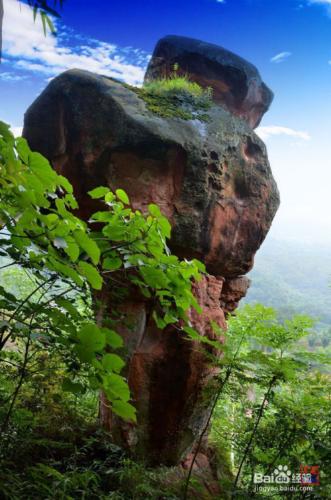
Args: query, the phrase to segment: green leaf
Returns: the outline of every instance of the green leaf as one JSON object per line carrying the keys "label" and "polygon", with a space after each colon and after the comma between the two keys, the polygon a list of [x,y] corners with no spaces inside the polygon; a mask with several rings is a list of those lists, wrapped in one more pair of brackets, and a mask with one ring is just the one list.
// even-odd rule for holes
{"label": "green leaf", "polygon": [[103,282],[102,278],[97,269],[90,264],[86,262],[82,261],[80,261],[78,265],[78,268],[81,273],[87,280],[92,287],[93,288],[97,290],[101,290]]}
{"label": "green leaf", "polygon": [[168,312],[164,315],[163,321],[164,320],[166,324],[176,324],[174,323],[178,322],[179,318],[172,313]]}
{"label": "green leaf", "polygon": [[36,21],[36,19],[38,11],[38,7],[35,3],[33,10],[33,20]]}
{"label": "green leaf", "polygon": [[106,344],[106,336],[104,332],[97,325],[93,323],[88,323],[83,325],[77,335],[79,342],[76,348],[78,355],[83,362],[90,362],[95,356],[96,352],[101,352],[104,348]]}
{"label": "green leaf", "polygon": [[158,328],[162,330],[163,329],[167,326],[167,324],[156,312],[154,310],[152,315],[155,322]]}
{"label": "green leaf", "polygon": [[69,246],[68,245],[65,239],[60,237],[56,237],[55,239],[54,237],[53,243],[54,247],[60,249],[65,249]]}
{"label": "green leaf", "polygon": [[[70,278],[71,279],[79,286],[83,286],[83,281],[79,275],[73,268],[68,265],[64,264],[58,260],[51,257],[50,257],[48,261],[50,265],[51,268],[60,273],[60,274]],[[83,274],[82,272],[83,276],[86,276]]]}
{"label": "green leaf", "polygon": [[55,300],[55,301],[58,305],[64,309],[74,318],[78,316],[78,313],[76,307],[67,299],[63,297],[60,297]]}
{"label": "green leaf", "polygon": [[72,262],[76,262],[80,254],[80,250],[78,245],[75,242],[67,240],[67,247],[63,249],[70,258]]}
{"label": "green leaf", "polygon": [[112,206],[113,203],[116,197],[115,196],[113,192],[109,191],[105,196],[105,201],[108,205]]}
{"label": "green leaf", "polygon": [[102,364],[106,371],[112,371],[116,373],[120,373],[120,372],[125,365],[125,363],[118,355],[110,353],[105,354],[102,359]]}
{"label": "green leaf", "polygon": [[130,400],[130,391],[126,381],[123,377],[114,373],[110,373],[104,380],[104,384],[107,396],[112,402],[116,399],[120,399],[126,402]]}
{"label": "green leaf", "polygon": [[33,172],[47,189],[51,189],[55,187],[55,184],[57,175],[50,165],[47,159],[40,154],[36,152],[31,152],[29,156],[29,166]]}
{"label": "green leaf", "polygon": [[110,191],[108,187],[106,187],[100,186],[88,192],[89,196],[93,199],[97,199],[104,198],[105,195]]}
{"label": "green leaf", "polygon": [[196,259],[191,260],[192,264],[194,264],[199,272],[204,273],[206,272],[206,268],[204,264],[200,261]]}
{"label": "green leaf", "polygon": [[62,387],[63,391],[68,392],[70,392],[76,395],[81,394],[82,394],[85,392],[85,388],[82,384],[73,382],[69,379],[67,378],[63,380]]}
{"label": "green leaf", "polygon": [[130,420],[134,422],[136,422],[136,410],[130,403],[118,400],[116,400],[112,402],[112,410],[119,416],[126,420]]}
{"label": "green leaf", "polygon": [[116,270],[122,267],[122,259],[121,259],[118,257],[114,257],[112,258],[108,257],[104,259],[103,264],[103,268],[106,270]]}
{"label": "green leaf", "polygon": [[45,18],[49,28],[52,34],[55,34],[56,32],[54,25],[51,19],[47,14],[45,17]]}
{"label": "green leaf", "polygon": [[144,280],[147,285],[153,288],[166,288],[169,283],[169,281],[167,277],[164,272],[160,269],[159,269],[152,267],[146,266],[144,266],[139,269],[142,276]]}
{"label": "green leaf", "polygon": [[60,174],[57,178],[58,183],[67,191],[65,192],[72,194],[73,192],[73,188],[71,184],[68,180],[68,179],[61,175]]}
{"label": "green leaf", "polygon": [[218,341],[211,340],[207,337],[199,334],[199,332],[193,328],[187,325],[183,327],[183,331],[185,331],[191,339],[191,340],[196,341],[210,345],[218,349],[222,349],[223,351],[223,345]]}
{"label": "green leaf", "polygon": [[96,376],[92,375],[88,377],[89,383],[89,385],[92,390],[96,390],[100,389],[100,382]]}
{"label": "green leaf", "polygon": [[[73,210],[78,209],[78,204],[75,198],[72,193],[67,193],[64,197],[65,204],[71,208]],[[75,222],[79,223],[80,226],[85,226],[85,222],[84,224],[82,221],[75,217],[71,214],[70,216],[70,220],[75,220]]]}
{"label": "green leaf", "polygon": [[158,224],[162,231],[162,235],[163,234],[165,238],[170,238],[171,234],[171,225],[167,218],[163,216],[158,220]]}
{"label": "green leaf", "polygon": [[49,214],[45,215],[44,219],[48,228],[50,228],[54,226],[58,223],[59,219],[59,218],[57,214]]}
{"label": "green leaf", "polygon": [[119,348],[123,346],[123,341],[122,337],[113,330],[106,328],[102,328],[101,331],[104,332],[106,340],[106,344],[114,349],[115,349]]}
{"label": "green leaf", "polygon": [[31,152],[31,151],[25,138],[21,137],[17,138],[16,139],[16,146],[19,156],[24,163],[28,164],[29,160],[29,156]]}
{"label": "green leaf", "polygon": [[162,216],[160,209],[156,204],[149,204],[148,207],[149,212],[153,217],[158,218]]}
{"label": "green leaf", "polygon": [[116,191],[116,195],[118,199],[124,203],[125,205],[129,205],[130,203],[128,196],[125,191],[121,189],[117,189]]}
{"label": "green leaf", "polygon": [[126,240],[127,234],[128,229],[126,224],[118,221],[115,221],[118,223],[109,224],[103,228],[102,233],[111,240],[115,241],[119,241]]}
{"label": "green leaf", "polygon": [[100,255],[100,250],[98,246],[95,241],[88,236],[83,230],[77,230],[75,231],[74,231],[73,235],[77,243],[87,254],[91,259],[94,265],[96,265],[99,263]]}
{"label": "green leaf", "polygon": [[189,326],[184,326],[183,329],[190,337],[193,340],[200,340],[202,337],[195,329]]}
{"label": "green leaf", "polygon": [[7,124],[1,121],[0,122],[0,135],[1,137],[2,135],[6,142],[14,142],[15,139],[13,134],[10,129],[10,125]]}
{"label": "green leaf", "polygon": [[46,26],[46,20],[47,14],[46,16],[45,12],[41,11],[40,14],[42,22],[43,29],[44,35],[45,37],[47,33]]}

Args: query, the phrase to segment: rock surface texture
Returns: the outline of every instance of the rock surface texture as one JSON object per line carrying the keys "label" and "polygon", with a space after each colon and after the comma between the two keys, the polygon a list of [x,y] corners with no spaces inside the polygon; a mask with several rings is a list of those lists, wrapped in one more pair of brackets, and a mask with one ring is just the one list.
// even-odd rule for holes
{"label": "rock surface texture", "polygon": [[[150,111],[143,100],[131,89],[111,79],[84,71],[71,70],[54,79],[26,113],[24,131],[32,149],[39,151],[49,159],[57,171],[67,176],[73,184],[80,207],[80,216],[86,219],[100,207],[86,195],[87,191],[99,185],[126,189],[134,208],[145,210],[150,202],[157,203],[174,226],[170,245],[174,253],[185,258],[197,257],[206,263],[208,274],[193,288],[203,311],[201,315],[191,313],[192,324],[204,335],[213,338],[210,321],[214,320],[222,329],[226,329],[225,314],[234,310],[250,283],[242,276],[251,269],[255,253],[265,238],[279,204],[279,195],[270,170],[265,146],[249,125],[255,126],[270,102],[271,94],[263,84],[256,70],[250,64],[220,48],[199,42],[175,37],[168,37],[159,42],[154,55],[159,54],[166,41],[170,40],[170,52],[162,52],[164,67],[178,61],[177,54],[184,54],[184,45],[199,47],[198,69],[191,76],[203,84],[203,70],[207,85],[213,77],[213,88],[224,88],[225,77],[221,70],[227,60],[237,76],[228,85],[229,100],[217,97],[208,111],[206,121],[162,118]],[[125,423],[112,414],[106,404],[101,404],[101,417],[104,425],[112,431],[117,440],[152,464],[178,464],[191,452],[208,417],[210,398],[205,390],[215,375],[206,355],[192,342],[188,342],[178,329],[169,327],[163,331],[158,330],[149,314],[147,301],[134,296],[122,305],[124,321],[121,331],[127,346],[127,374],[138,416],[137,425]],[[157,76],[153,59],[147,73],[148,78]],[[208,64],[202,65],[201,60],[215,62],[212,76]],[[112,307],[106,290],[104,294],[105,303]],[[189,73],[192,65],[184,68]]]}
{"label": "rock surface texture", "polygon": [[262,117],[269,107],[274,95],[261,79],[259,72],[254,66],[235,54],[216,45],[185,37],[177,36],[166,36],[160,40],[156,46],[145,76],[146,81],[168,77],[174,73],[176,67],[176,73],[189,75],[190,79],[198,83],[202,86],[212,88],[215,102],[222,105],[235,115],[245,119],[253,129],[260,123]]}

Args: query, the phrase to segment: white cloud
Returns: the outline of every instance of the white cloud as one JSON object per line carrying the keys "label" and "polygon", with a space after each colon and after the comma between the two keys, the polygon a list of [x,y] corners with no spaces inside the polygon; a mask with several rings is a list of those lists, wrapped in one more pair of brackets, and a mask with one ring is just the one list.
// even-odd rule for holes
{"label": "white cloud", "polygon": [[321,5],[326,7],[329,15],[331,15],[331,0],[308,0],[308,5]]}
{"label": "white cloud", "polygon": [[131,84],[137,85],[142,82],[146,65],[149,57],[146,53],[138,49],[128,48],[120,48],[112,44],[92,39],[87,39],[70,31],[56,21],[58,33],[57,37],[50,35],[44,36],[39,16],[34,23],[31,8],[15,0],[4,0],[3,45],[3,52],[7,59],[17,68],[40,73],[47,76],[53,76],[68,69],[75,68],[87,70],[123,80]]}
{"label": "white cloud", "polygon": [[322,4],[326,5],[331,6],[331,0],[309,0],[309,3],[312,4]]}
{"label": "white cloud", "polygon": [[287,127],[279,126],[271,125],[273,126],[264,126],[258,127],[255,131],[259,137],[263,140],[269,139],[270,137],[283,135],[293,137],[307,141],[311,139],[310,135],[307,132],[295,130]]}
{"label": "white cloud", "polygon": [[11,130],[15,137],[18,137],[22,135],[23,128],[22,126],[18,127],[20,126],[15,126],[11,127]]}
{"label": "white cloud", "polygon": [[285,51],[277,54],[270,59],[270,61],[276,63],[280,63],[282,62],[292,55],[292,53],[287,51]]}
{"label": "white cloud", "polygon": [[2,72],[4,73],[0,73],[0,80],[8,82],[20,81],[25,79],[27,77],[24,75],[18,75],[12,72]]}

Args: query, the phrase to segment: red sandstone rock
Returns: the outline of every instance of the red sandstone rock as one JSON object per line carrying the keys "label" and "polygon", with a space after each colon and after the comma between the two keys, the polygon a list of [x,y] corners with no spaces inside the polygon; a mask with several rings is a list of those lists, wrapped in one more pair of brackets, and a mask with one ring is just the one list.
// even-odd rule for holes
{"label": "red sandstone rock", "polygon": [[176,74],[181,75],[188,75],[190,79],[205,87],[211,87],[213,91],[213,99],[219,104],[223,105],[234,114],[246,120],[252,128],[257,127],[262,117],[269,107],[274,95],[261,79],[259,72],[253,65],[229,51],[219,46],[198,40],[180,36],[166,36],[157,43],[146,73],[145,81],[168,77],[174,74],[174,65],[177,69]]}
{"label": "red sandstone rock", "polygon": [[[153,114],[135,92],[110,79],[74,69],[54,79],[26,113],[24,131],[32,149],[39,151],[51,161],[55,169],[70,179],[80,206],[79,215],[88,221],[90,214],[100,209],[98,203],[88,197],[87,191],[99,185],[126,189],[134,208],[145,210],[150,202],[157,203],[173,224],[171,248],[177,255],[188,258],[197,257],[204,261],[210,274],[194,285],[195,294],[202,308],[202,314],[190,313],[192,325],[203,335],[214,339],[214,333],[210,326],[211,319],[225,330],[224,312],[232,311],[248,286],[244,278],[238,278],[252,267],[254,255],[267,233],[279,203],[278,191],[271,173],[264,144],[246,123],[216,104],[207,112],[208,118],[206,124],[197,120],[185,121],[179,118],[165,119]],[[211,367],[210,359],[198,343],[190,342],[175,326],[159,331],[149,314],[150,304],[135,294],[122,305],[123,321],[119,328],[127,349],[127,375],[138,417],[136,425],[126,423],[113,414],[103,397],[100,409],[102,423],[110,429],[118,442],[125,445],[137,456],[152,464],[177,464],[193,449],[207,420],[213,395],[205,389],[214,381],[217,371]],[[110,290],[104,289],[102,298],[105,310],[112,307]]]}
{"label": "red sandstone rock", "polygon": [[225,314],[226,313],[232,313],[238,306],[239,301],[246,296],[247,291],[250,285],[250,281],[246,276],[242,276],[237,278],[225,280],[222,290],[220,304]]}
{"label": "red sandstone rock", "polygon": [[[196,490],[193,485],[189,489],[189,494],[188,498],[200,500],[203,498],[205,500],[210,500],[222,498],[220,487],[216,472],[213,468],[211,458],[208,452],[202,451],[197,454],[193,467],[193,476],[199,480],[199,488]],[[190,453],[183,462],[182,465],[183,469],[187,472],[189,470],[194,454]],[[215,461],[214,457],[212,457],[213,460]]]}
{"label": "red sandstone rock", "polygon": [[85,219],[100,206],[87,195],[87,191],[99,185],[107,185],[114,189],[120,187],[127,191],[134,207],[145,210],[150,202],[158,204],[173,224],[171,246],[175,253],[186,258],[196,257],[205,262],[209,273],[230,278],[244,274],[251,269],[255,253],[266,236],[279,203],[278,191],[269,166],[265,146],[246,123],[215,104],[208,112],[208,121],[203,123],[196,120],[186,121],[178,118],[164,119],[149,111],[135,92],[110,79],[83,71],[74,70],[65,73],[54,79],[26,113],[24,133],[32,148],[48,157],[57,170],[67,176],[72,183],[80,206],[80,215]]}
{"label": "red sandstone rock", "polygon": [[[126,314],[125,323],[134,323],[134,329],[122,328],[121,333],[125,340],[128,351],[128,379],[138,416],[138,425],[126,423],[111,413],[105,401],[101,404],[101,415],[117,441],[134,451],[137,456],[143,458],[152,464],[176,465],[190,449],[204,427],[209,413],[210,399],[206,397],[205,390],[218,372],[210,366],[210,359],[199,343],[190,341],[175,327],[169,327],[162,331],[157,328],[152,318],[147,317],[148,304],[142,301],[137,304],[136,300],[123,305],[122,310]],[[223,281],[212,276],[205,276],[194,287],[197,299],[202,308],[202,315],[191,312],[191,323],[201,334],[215,340],[215,334],[210,326],[210,321],[215,321],[222,330],[226,328],[224,315],[219,303]],[[215,356],[220,354],[213,350]],[[209,355],[213,351],[209,347]]]}

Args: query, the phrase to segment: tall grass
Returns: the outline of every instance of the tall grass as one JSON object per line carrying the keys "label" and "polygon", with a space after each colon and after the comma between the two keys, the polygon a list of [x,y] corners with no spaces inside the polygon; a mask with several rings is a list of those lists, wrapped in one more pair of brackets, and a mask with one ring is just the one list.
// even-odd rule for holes
{"label": "tall grass", "polygon": [[147,82],[141,89],[134,89],[141,98],[145,100],[148,109],[154,113],[166,118],[179,118],[185,120],[190,120],[197,119],[201,121],[208,121],[208,116],[206,113],[211,106],[212,102],[212,90],[210,87],[206,88],[201,87],[198,83],[191,81],[186,75],[178,76],[175,72],[167,78],[163,78]]}
{"label": "tall grass", "polygon": [[156,80],[151,81],[146,83],[143,88],[147,93],[162,96],[172,96],[180,94],[185,94],[193,96],[191,97],[199,98],[207,95],[211,97],[211,88],[205,89],[201,87],[198,83],[190,81],[187,76],[178,76],[175,74],[168,78],[164,78]]}

